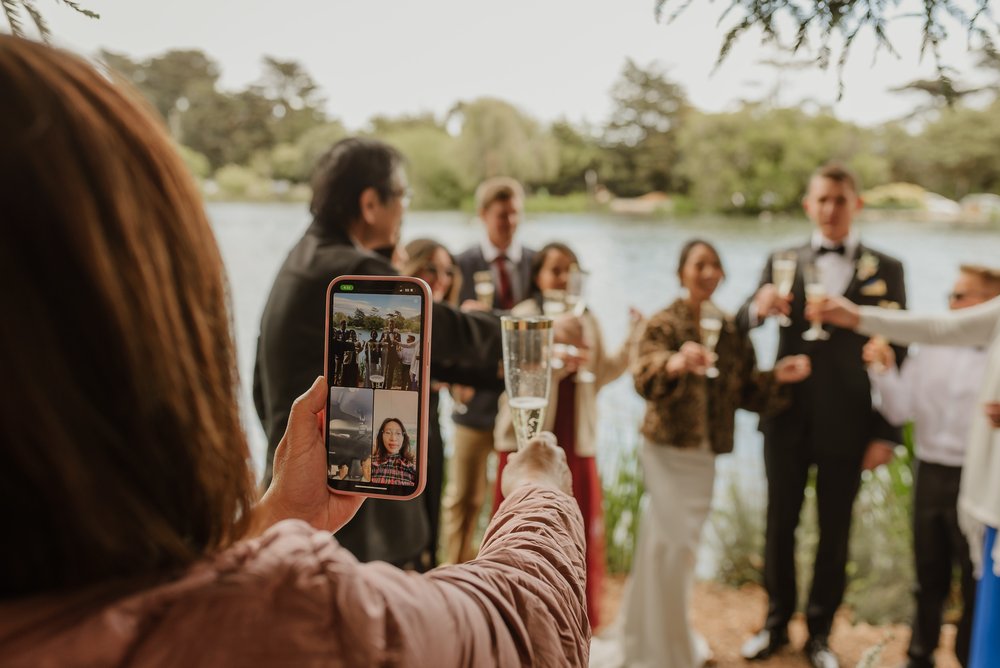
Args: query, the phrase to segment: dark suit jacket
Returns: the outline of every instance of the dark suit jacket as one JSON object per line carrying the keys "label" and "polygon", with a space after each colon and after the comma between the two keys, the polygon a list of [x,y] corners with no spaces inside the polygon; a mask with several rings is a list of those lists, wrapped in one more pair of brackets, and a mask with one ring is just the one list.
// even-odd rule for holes
{"label": "dark suit jacket", "polygon": [[[464,414],[453,413],[453,420],[458,424],[481,430],[493,430],[498,408],[498,400],[502,390],[498,389],[493,391],[479,390],[466,405],[467,410]],[[473,273],[490,270],[491,266],[485,261],[480,244],[476,244],[456,256],[455,260],[462,273],[462,284],[459,297],[460,303],[470,299],[476,299]],[[510,272],[511,281],[516,284],[515,301],[529,298],[531,291],[530,282],[531,264],[536,251],[523,247],[520,260]],[[495,292],[493,309],[499,309],[499,286]]]}
{"label": "dark suit jacket", "polygon": [[[323,364],[326,289],[331,280],[340,275],[397,275],[396,271],[383,257],[357,250],[345,235],[322,232],[313,225],[289,253],[276,278],[263,313],[257,347],[254,374],[254,404],[268,438],[265,484],[269,484],[274,451],[285,430],[292,402],[312,384],[316,377],[324,373]],[[497,387],[497,370],[502,355],[498,317],[488,313],[463,313],[449,306],[435,303],[432,308],[431,364],[434,377],[446,382],[457,380],[472,385],[477,379],[489,387]],[[406,502],[369,499],[355,518],[337,534],[338,541],[363,560],[382,559],[395,562],[413,557],[427,543],[428,529],[421,498]]]}
{"label": "dark suit jacket", "polygon": [[[790,408],[776,415],[761,418],[760,427],[765,436],[765,447],[810,447],[816,456],[861,458],[870,440],[876,438],[899,442],[901,438],[899,431],[889,425],[872,407],[869,379],[861,355],[867,337],[848,330],[827,326],[830,337],[827,341],[809,342],[802,339],[802,334],[810,325],[804,316],[805,296],[801,267],[815,258],[815,250],[808,244],[792,249],[798,253],[797,271],[793,289],[791,326],[781,328],[777,355],[779,359],[787,355],[808,354],[812,360],[812,374],[806,381],[790,386],[792,401]],[[894,302],[905,308],[905,289],[902,264],[894,258],[859,244],[855,254],[855,272],[844,294],[849,300],[862,305],[878,305],[883,302]],[[859,276],[859,259],[864,256],[878,261],[871,276]],[[737,325],[744,329],[750,329],[749,310],[752,296],[737,313]],[[771,283],[772,255],[764,269],[760,284]],[[902,364],[906,349],[897,348],[897,364]]]}

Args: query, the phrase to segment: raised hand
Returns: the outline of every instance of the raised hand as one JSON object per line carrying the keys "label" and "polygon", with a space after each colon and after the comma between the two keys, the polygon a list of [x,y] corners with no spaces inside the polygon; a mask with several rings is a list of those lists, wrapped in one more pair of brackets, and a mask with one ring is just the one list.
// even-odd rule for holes
{"label": "raised hand", "polygon": [[811,359],[806,355],[793,355],[782,358],[775,363],[774,370],[775,379],[780,383],[784,384],[791,383],[797,383],[806,379],[811,373]]}

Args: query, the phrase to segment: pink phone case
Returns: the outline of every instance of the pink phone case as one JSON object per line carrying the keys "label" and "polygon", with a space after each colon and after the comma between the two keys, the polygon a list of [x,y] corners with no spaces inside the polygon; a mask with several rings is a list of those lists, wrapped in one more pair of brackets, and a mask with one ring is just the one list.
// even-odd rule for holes
{"label": "pink phone case", "polygon": [[[332,299],[334,288],[338,284],[350,281],[404,283],[412,285],[419,289],[423,297],[422,329],[423,333],[419,349],[420,353],[418,404],[419,425],[418,434],[418,472],[417,483],[413,492],[404,496],[366,491],[337,489],[328,484],[328,489],[340,494],[399,500],[406,500],[414,498],[423,492],[426,484],[427,470],[428,415],[430,390],[430,354],[432,295],[428,284],[423,279],[401,276],[369,276],[345,275],[333,279],[327,289],[326,302],[324,357],[324,375],[329,367],[331,313]],[[328,442],[329,421],[327,420],[325,407],[323,414],[324,436],[324,448]]]}

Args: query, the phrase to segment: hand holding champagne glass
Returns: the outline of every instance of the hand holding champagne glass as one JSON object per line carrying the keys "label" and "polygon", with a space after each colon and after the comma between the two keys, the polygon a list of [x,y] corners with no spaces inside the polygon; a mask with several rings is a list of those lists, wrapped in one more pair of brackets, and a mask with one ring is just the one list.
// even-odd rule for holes
{"label": "hand holding champagne glass", "polygon": [[550,368],[553,339],[553,320],[547,317],[533,317],[519,318],[504,315],[501,320],[504,375],[508,404],[511,409],[518,447],[523,449],[529,440],[541,431],[550,396],[551,378]]}
{"label": "hand holding champagne glass", "polygon": [[[826,296],[826,290],[822,280],[821,272],[815,264],[806,264],[803,268],[803,273],[807,303],[813,303],[819,306]],[[802,334],[802,338],[807,341],[815,341],[826,340],[830,338],[830,334],[823,329],[822,319],[814,317],[811,321],[811,327]]]}
{"label": "hand holding champagne glass", "polygon": [[723,324],[723,317],[720,311],[713,306],[708,301],[701,305],[700,330],[700,338],[703,346],[713,358],[713,362],[705,371],[706,378],[715,378],[719,376],[719,371],[714,362],[715,350],[720,337]]}
{"label": "hand holding champagne glass", "polygon": [[[791,293],[795,277],[797,262],[797,254],[793,251],[786,251],[775,255],[772,261],[772,281],[776,288],[779,296],[787,300]],[[787,327],[793,324],[787,315],[782,314],[777,318],[780,326]]]}
{"label": "hand holding champagne glass", "polygon": [[474,272],[473,276],[475,293],[478,301],[487,309],[492,309],[494,301],[495,289],[491,270]]}

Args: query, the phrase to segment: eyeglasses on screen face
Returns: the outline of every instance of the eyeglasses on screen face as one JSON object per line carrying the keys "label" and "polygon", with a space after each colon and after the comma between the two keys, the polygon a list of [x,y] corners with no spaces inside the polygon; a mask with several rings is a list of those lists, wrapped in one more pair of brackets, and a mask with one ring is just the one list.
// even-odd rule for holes
{"label": "eyeglasses on screen face", "polygon": [[399,437],[403,437],[403,432],[397,429],[386,429],[381,432],[385,435]]}

